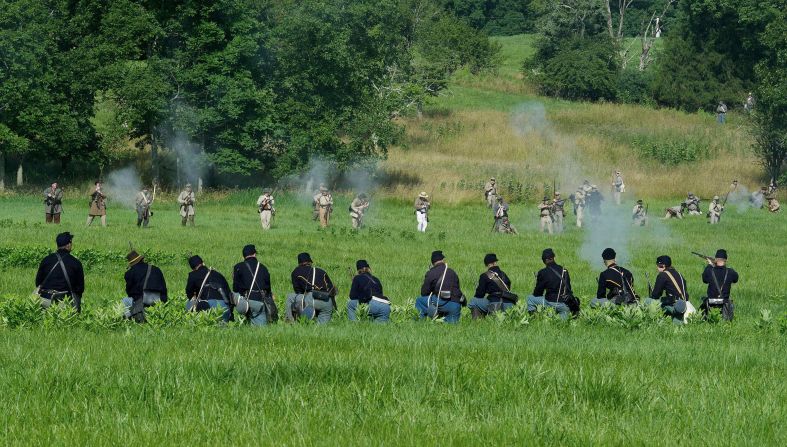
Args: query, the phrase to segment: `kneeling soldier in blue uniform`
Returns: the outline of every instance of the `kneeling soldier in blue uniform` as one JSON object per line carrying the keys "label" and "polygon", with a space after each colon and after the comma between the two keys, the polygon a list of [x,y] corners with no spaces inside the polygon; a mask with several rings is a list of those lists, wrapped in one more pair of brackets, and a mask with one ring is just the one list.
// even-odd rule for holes
{"label": "kneeling soldier in blue uniform", "polygon": [[239,313],[246,316],[252,325],[265,325],[273,320],[277,312],[273,300],[269,270],[257,260],[257,254],[255,245],[245,245],[242,250],[244,261],[235,265],[233,271],[233,286],[235,310]]}
{"label": "kneeling soldier in blue uniform", "polygon": [[700,306],[706,319],[710,307],[719,307],[723,318],[728,321],[732,321],[734,314],[734,304],[730,297],[731,285],[738,282],[739,276],[736,271],[726,266],[727,260],[727,253],[725,249],[720,249],[716,252],[714,260],[708,260],[708,265],[705,269],[702,276],[703,282],[708,284],[707,295]]}
{"label": "kneeling soldier in blue uniform", "polygon": [[422,318],[428,317],[433,318],[444,317],[446,323],[456,323],[460,320],[463,297],[460,287],[459,277],[447,264],[442,251],[434,251],[431,256],[432,267],[426,274],[421,289],[421,295],[416,299],[415,306]]}
{"label": "kneeling soldier in blue uniform", "polygon": [[552,308],[564,319],[568,319],[570,312],[575,311],[569,307],[569,297],[573,297],[571,288],[569,272],[555,262],[555,254],[552,249],[548,248],[542,252],[542,261],[546,266],[537,273],[535,288],[532,295],[527,298],[527,303],[528,311],[532,313],[537,311],[538,306],[548,307]]}
{"label": "kneeling soldier in blue uniform", "polygon": [[357,321],[356,311],[359,304],[368,304],[368,313],[374,322],[384,323],[389,321],[391,309],[390,301],[383,294],[383,289],[380,280],[376,277],[372,275],[370,267],[367,261],[363,260],[359,260],[355,263],[358,274],[353,277],[351,288],[349,294],[349,300],[347,304],[347,312],[349,321]]}
{"label": "kneeling soldier in blue uniform", "polygon": [[36,292],[40,297],[41,306],[45,309],[66,299],[70,298],[77,313],[81,312],[81,298],[84,291],[84,272],[81,262],[71,254],[73,236],[68,232],[56,235],[57,251],[45,257],[40,264],[35,278]]}
{"label": "kneeling soldier in blue uniform", "polygon": [[649,299],[645,300],[646,305],[659,299],[661,307],[665,314],[672,317],[673,323],[678,324],[683,324],[689,298],[684,277],[672,267],[670,256],[663,255],[658,257],[656,261],[659,272],[657,276]]}
{"label": "kneeling soldier in blue uniform", "polygon": [[288,294],[285,305],[285,320],[292,323],[299,317],[305,317],[309,319],[316,319],[317,323],[323,324],[329,322],[336,307],[335,302],[336,289],[328,275],[323,269],[314,267],[309,253],[300,253],[297,258],[299,264],[290,275],[294,293]]}
{"label": "kneeling soldier in blue uniform", "polygon": [[616,252],[611,248],[606,248],[602,253],[602,258],[607,269],[600,273],[598,281],[598,287],[596,297],[591,302],[591,307],[596,307],[614,304],[636,304],[637,300],[633,287],[633,276],[630,271],[616,264]]}
{"label": "kneeling soldier in blue uniform", "polygon": [[230,288],[224,276],[217,271],[205,266],[201,257],[195,255],[188,259],[189,264],[192,269],[188,276],[186,288],[186,298],[187,296],[186,309],[189,311],[203,311],[213,308],[217,308],[224,309],[223,317],[224,321],[233,321],[232,310],[230,307]]}
{"label": "kneeling soldier in blue uniform", "polygon": [[470,301],[469,306],[471,310],[473,320],[483,318],[492,313],[499,311],[503,311],[512,307],[516,304],[517,296],[510,291],[511,286],[511,282],[507,275],[498,267],[498,259],[495,254],[487,254],[483,260],[488,270],[480,275],[474,298]]}
{"label": "kneeling soldier in blue uniform", "polygon": [[127,297],[121,300],[126,308],[125,317],[141,323],[145,321],[145,308],[152,306],[160,302],[167,302],[168,296],[166,282],[162,272],[158,267],[146,263],[143,256],[132,250],[127,256],[129,267],[124,276],[126,284],[126,291]]}

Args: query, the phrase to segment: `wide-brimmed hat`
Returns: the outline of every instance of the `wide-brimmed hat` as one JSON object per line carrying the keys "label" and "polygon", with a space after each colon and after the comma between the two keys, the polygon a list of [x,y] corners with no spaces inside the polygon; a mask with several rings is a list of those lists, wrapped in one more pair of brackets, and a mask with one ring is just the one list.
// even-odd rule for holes
{"label": "wide-brimmed hat", "polygon": [[428,198],[428,194],[427,193],[422,191],[422,192],[419,193],[419,197],[422,198]]}
{"label": "wide-brimmed hat", "polygon": [[129,267],[133,266],[145,259],[144,258],[144,256],[139,254],[134,250],[131,250],[127,255],[126,257],[128,264]]}

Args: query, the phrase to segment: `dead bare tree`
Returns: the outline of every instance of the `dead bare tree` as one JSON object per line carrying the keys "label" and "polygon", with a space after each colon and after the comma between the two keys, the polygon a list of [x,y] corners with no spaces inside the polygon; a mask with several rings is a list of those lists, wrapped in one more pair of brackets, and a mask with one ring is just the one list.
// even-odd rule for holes
{"label": "dead bare tree", "polygon": [[639,63],[639,71],[644,71],[652,60],[650,53],[650,51],[658,35],[658,26],[654,25],[659,22],[659,19],[665,15],[668,10],[675,2],[675,0],[665,0],[664,6],[660,14],[658,16],[656,11],[654,11],[649,21],[642,32],[640,38],[642,46]]}

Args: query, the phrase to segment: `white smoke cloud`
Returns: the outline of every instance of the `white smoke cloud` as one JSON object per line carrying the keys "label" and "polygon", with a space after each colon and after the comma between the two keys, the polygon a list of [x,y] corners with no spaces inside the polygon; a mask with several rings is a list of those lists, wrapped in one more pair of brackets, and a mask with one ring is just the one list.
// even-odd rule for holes
{"label": "white smoke cloud", "polygon": [[132,165],[128,167],[113,171],[107,176],[106,185],[107,194],[110,200],[120,203],[125,207],[130,208],[135,208],[135,197],[137,193],[141,188],[141,182],[138,174],[136,170]]}

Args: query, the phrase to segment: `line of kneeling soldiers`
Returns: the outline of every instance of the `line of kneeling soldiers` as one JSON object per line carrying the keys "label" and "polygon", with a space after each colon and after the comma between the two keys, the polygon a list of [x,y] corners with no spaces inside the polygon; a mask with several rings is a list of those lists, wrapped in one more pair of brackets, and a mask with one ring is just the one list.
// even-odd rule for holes
{"label": "line of kneeling soldiers", "polygon": [[[223,320],[231,321],[235,312],[244,316],[253,325],[263,325],[278,320],[278,310],[273,298],[269,271],[257,258],[256,247],[247,244],[242,250],[243,261],[234,266],[232,289],[221,273],[206,266],[200,256],[191,256],[188,261],[191,268],[186,285],[186,311],[202,311],[214,308],[223,309]],[[415,306],[421,319],[443,318],[446,323],[459,322],[462,306],[469,306],[474,320],[510,308],[518,302],[518,295],[512,292],[510,279],[500,268],[495,253],[484,256],[485,271],[480,275],[474,298],[468,303],[461,289],[458,275],[448,264],[442,251],[434,251],[431,256],[431,268],[427,271]],[[291,273],[293,292],[286,296],[283,319],[292,322],[301,318],[312,319],[319,323],[329,322],[335,309],[337,290],[326,271],[315,266],[308,252],[297,255],[298,266]],[[73,236],[68,232],[57,235],[57,252],[50,254],[41,261],[36,278],[36,293],[40,296],[42,307],[46,308],[55,303],[70,299],[78,313],[81,309],[81,297],[84,291],[84,275],[81,263],[71,253]],[[532,294],[527,297],[527,311],[534,312],[543,309],[554,309],[564,320],[579,313],[581,303],[573,294],[569,272],[557,263],[553,249],[544,249],[541,257],[544,267],[536,275],[536,284]],[[125,316],[139,322],[145,321],[145,308],[168,300],[167,286],[161,269],[144,261],[144,256],[132,250],[127,256],[129,267],[125,275],[127,297],[122,300],[126,308]],[[687,312],[691,310],[685,279],[673,266],[669,256],[659,256],[656,261],[659,272],[645,304],[658,300],[665,314],[671,317],[675,323],[682,323]],[[355,321],[359,304],[367,304],[369,317],[376,322],[388,322],[391,311],[391,301],[384,295],[381,281],[374,276],[367,261],[359,259],[356,263],[357,274],[353,278],[347,305],[348,319]],[[614,249],[606,248],[601,255],[607,269],[599,274],[597,295],[590,303],[592,307],[638,304],[640,300],[635,291],[632,272],[616,264]],[[703,273],[702,279],[709,287],[700,307],[706,316],[710,308],[721,308],[723,319],[732,320],[734,307],[730,295],[731,284],[738,282],[738,273],[727,267],[727,252],[720,248]]]}

